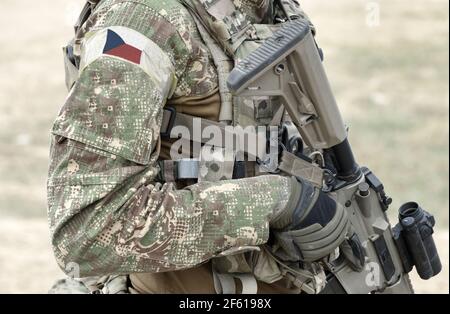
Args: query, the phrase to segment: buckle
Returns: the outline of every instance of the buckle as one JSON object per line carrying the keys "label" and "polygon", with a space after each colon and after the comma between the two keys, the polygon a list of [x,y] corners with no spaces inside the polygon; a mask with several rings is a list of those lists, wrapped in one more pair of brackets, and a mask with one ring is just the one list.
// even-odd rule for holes
{"label": "buckle", "polygon": [[181,159],[176,161],[176,165],[177,177],[178,180],[192,179],[196,179],[198,178],[199,170],[199,160],[197,159],[191,159],[187,158],[185,159]]}
{"label": "buckle", "polygon": [[[174,107],[168,106],[169,107],[164,107],[163,118],[160,133],[161,138],[165,138],[166,139],[170,138],[170,134],[175,122],[176,114],[176,110]],[[171,115],[168,118],[168,122],[167,119],[167,114]]]}

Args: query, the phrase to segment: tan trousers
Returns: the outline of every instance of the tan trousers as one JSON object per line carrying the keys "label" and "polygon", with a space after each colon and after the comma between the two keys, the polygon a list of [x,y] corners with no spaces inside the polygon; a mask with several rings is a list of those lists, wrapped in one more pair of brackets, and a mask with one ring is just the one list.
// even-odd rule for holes
{"label": "tan trousers", "polygon": [[[196,268],[181,271],[158,273],[153,273],[131,274],[130,278],[133,288],[138,292],[144,294],[215,294],[213,275],[210,262]],[[298,294],[300,291],[296,288],[286,288],[285,281],[281,280],[270,285],[262,282],[257,281],[258,289],[258,294]],[[236,284],[236,290],[238,293],[243,290],[239,280],[235,280]]]}

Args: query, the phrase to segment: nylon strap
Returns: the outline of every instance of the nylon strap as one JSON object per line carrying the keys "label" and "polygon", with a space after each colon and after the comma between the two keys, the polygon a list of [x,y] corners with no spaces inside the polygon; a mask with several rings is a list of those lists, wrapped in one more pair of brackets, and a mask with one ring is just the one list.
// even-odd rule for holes
{"label": "nylon strap", "polygon": [[[226,136],[230,136],[234,138],[234,134],[226,131],[224,124],[210,120],[197,117],[177,112],[171,110],[165,109],[163,113],[163,118],[161,128],[161,133],[170,134],[174,127],[182,127],[186,128],[189,132],[189,134],[185,133],[181,134],[181,137],[190,140],[194,141],[198,141],[203,144],[207,143],[213,145],[220,147],[224,147],[225,143]],[[199,138],[194,138],[193,135],[198,131],[202,133],[207,127],[211,127],[215,128],[221,132],[221,138],[213,137],[214,138],[207,137],[203,137],[201,133]],[[196,124],[201,127],[199,130],[193,130]]]}
{"label": "nylon strap", "polygon": [[221,106],[218,120],[226,124],[231,124],[233,120],[233,97],[227,85],[227,80],[230,73],[234,66],[233,60],[226,55],[224,51],[212,37],[199,20],[195,14],[193,17],[199,30],[199,32],[204,42],[210,51],[217,70],[218,75],[220,99],[221,99]]}
{"label": "nylon strap", "polygon": [[257,282],[253,274],[231,274],[233,273],[221,274],[213,269],[212,271],[213,273],[214,287],[217,294],[236,294],[236,284],[234,278],[239,279],[242,285],[242,290],[241,294],[256,294],[258,290]]}
{"label": "nylon strap", "polygon": [[213,273],[214,287],[217,294],[236,294],[236,285],[233,278],[230,274],[221,274],[217,273],[213,268],[212,273]]}
{"label": "nylon strap", "polygon": [[237,278],[241,281],[242,285],[242,294],[256,294],[258,289],[257,288],[257,282],[253,274],[239,274],[234,276]]}
{"label": "nylon strap", "polygon": [[[227,126],[222,123],[185,114],[176,112],[172,109],[165,108],[163,112],[163,117],[161,125],[161,133],[166,134],[171,134],[172,130],[177,127],[183,127],[188,132],[182,132],[178,134],[172,134],[176,137],[177,135],[183,139],[203,144],[213,145],[219,147],[225,147],[225,143],[234,143],[235,151],[239,151],[247,153],[249,157],[260,158],[265,156],[266,148],[266,139],[265,134],[252,132],[238,133],[234,131],[233,127]],[[247,143],[242,148],[239,143]],[[201,126],[196,131],[195,126]],[[192,136],[200,132],[197,137]],[[194,155],[198,156],[198,152],[194,152]],[[210,132],[214,132],[212,137]],[[220,136],[216,135],[220,131]]]}
{"label": "nylon strap", "polygon": [[[184,132],[176,135],[180,135],[182,139],[220,147],[224,147],[227,142],[226,137],[233,138],[234,143],[238,143],[242,140],[241,136],[245,136],[249,145],[242,147],[236,147],[236,149],[246,153],[250,156],[255,157],[260,157],[265,156],[266,144],[266,140],[265,135],[258,133],[249,133],[241,134],[233,132],[233,128],[225,126],[224,124],[210,120],[199,118],[185,114],[175,112],[174,110],[165,109],[163,113],[163,120],[161,130],[162,133],[170,134],[171,130],[175,127],[180,126],[186,128],[188,132]],[[323,185],[323,178],[324,174],[321,168],[287,151],[283,151],[277,168],[288,174],[306,179],[320,189]],[[198,178],[198,167],[191,164],[189,169],[196,168],[184,172],[192,174],[191,178],[176,175],[178,172],[176,168],[187,166],[187,160],[175,161],[179,164],[174,165],[174,161],[165,161],[164,168],[164,174],[167,182],[171,182],[178,179],[193,179]],[[213,127],[220,131],[220,137],[215,132],[213,137],[204,137],[204,131],[209,127]],[[196,131],[201,133],[198,138],[192,137],[194,133],[194,127],[197,122],[201,129]],[[194,152],[194,155],[199,156],[198,152]],[[256,148],[250,145],[257,145]]]}
{"label": "nylon strap", "polygon": [[88,19],[91,15],[93,11],[98,4],[101,0],[87,0],[74,26],[75,33],[79,32],[78,31],[81,27]]}
{"label": "nylon strap", "polygon": [[302,178],[307,180],[317,187],[321,188],[323,184],[323,170],[319,167],[298,157],[295,155],[284,150],[281,157],[281,161],[278,168],[284,172],[291,175]]}
{"label": "nylon strap", "polygon": [[75,33],[74,44],[74,51],[75,55],[79,56],[80,52],[80,48],[82,37],[80,33],[80,29],[81,30],[83,26],[90,17],[97,6],[101,0],[87,0],[74,26]]}
{"label": "nylon strap", "polygon": [[[288,152],[283,152],[280,163],[278,167],[280,170],[290,175],[297,176],[309,181],[315,186],[320,188],[322,186],[323,174],[322,169]],[[199,179],[200,161],[197,159],[184,158],[179,160],[166,160],[158,162],[162,171],[163,179],[166,182],[174,182],[178,180]],[[244,162],[234,162],[233,179],[248,177],[249,174],[256,175],[248,171],[255,167],[255,162],[246,161]]]}
{"label": "nylon strap", "polygon": [[[201,165],[199,159],[191,159],[186,158],[178,160],[161,160],[157,162],[161,170],[161,179],[165,182],[175,182],[179,180],[194,180],[199,178],[200,174],[200,169]],[[252,177],[256,175],[254,169],[257,163],[248,161],[235,161],[233,168],[231,171],[233,176],[227,179],[238,179],[248,177]]]}

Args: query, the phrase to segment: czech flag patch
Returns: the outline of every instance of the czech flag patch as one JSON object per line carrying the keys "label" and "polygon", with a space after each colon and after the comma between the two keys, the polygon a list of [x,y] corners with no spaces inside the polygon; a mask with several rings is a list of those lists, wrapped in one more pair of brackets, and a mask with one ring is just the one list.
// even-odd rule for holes
{"label": "czech flag patch", "polygon": [[142,55],[142,50],[135,47],[126,43],[121,36],[112,30],[108,28],[106,42],[103,50],[103,54],[119,57],[134,63],[140,64]]}
{"label": "czech flag patch", "polygon": [[172,89],[172,85],[169,86],[168,82],[175,82],[175,70],[169,57],[157,44],[147,37],[139,32],[130,28],[119,26],[112,26],[87,34],[81,46],[80,67],[80,73],[89,65],[100,58],[105,57],[119,59],[124,62],[137,66],[145,72],[166,94]]}

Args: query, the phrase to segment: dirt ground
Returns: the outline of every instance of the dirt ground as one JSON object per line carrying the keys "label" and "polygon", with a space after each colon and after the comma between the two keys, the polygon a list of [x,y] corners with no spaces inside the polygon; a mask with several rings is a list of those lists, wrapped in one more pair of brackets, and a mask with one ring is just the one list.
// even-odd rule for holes
{"label": "dirt ground", "polygon": [[[317,40],[325,52],[325,65],[345,120],[350,128],[350,139],[359,162],[370,167],[381,178],[388,192],[395,199],[389,214],[395,219],[396,210],[404,201],[415,200],[435,215],[438,223],[436,239],[444,266],[443,273],[429,281],[416,281],[416,292],[448,293],[449,146],[448,37],[448,12],[449,4],[447,0],[338,0],[305,0],[301,2],[317,27]],[[48,161],[49,129],[66,95],[61,54],[61,47],[71,37],[73,22],[81,8],[82,0],[53,1],[0,0],[0,124],[0,293],[44,293],[55,279],[61,276],[52,256],[46,222],[46,174]]]}

